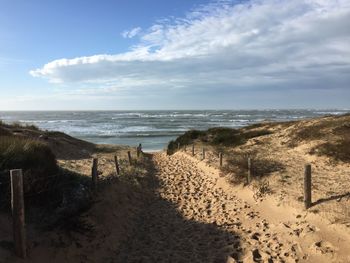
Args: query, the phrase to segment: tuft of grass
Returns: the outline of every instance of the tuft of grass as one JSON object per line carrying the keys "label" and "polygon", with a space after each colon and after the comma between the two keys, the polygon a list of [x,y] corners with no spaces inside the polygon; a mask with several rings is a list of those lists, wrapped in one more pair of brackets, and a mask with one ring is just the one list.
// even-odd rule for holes
{"label": "tuft of grass", "polygon": [[253,197],[255,201],[261,200],[268,195],[272,194],[273,192],[272,188],[270,187],[269,182],[269,181],[265,179],[263,180],[259,180],[253,184],[253,193],[254,191]]}

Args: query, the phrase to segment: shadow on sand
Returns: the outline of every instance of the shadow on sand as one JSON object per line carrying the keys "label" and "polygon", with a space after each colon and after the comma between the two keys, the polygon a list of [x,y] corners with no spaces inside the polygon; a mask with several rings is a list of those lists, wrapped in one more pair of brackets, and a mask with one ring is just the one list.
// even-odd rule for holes
{"label": "shadow on sand", "polygon": [[314,206],[330,201],[339,199],[339,202],[342,198],[346,197],[350,198],[350,192],[346,193],[337,195],[335,195],[325,198],[321,198],[316,201],[312,203],[312,206]]}
{"label": "shadow on sand", "polygon": [[209,224],[187,219],[179,212],[175,204],[161,198],[158,192],[159,188],[159,180],[153,175],[158,172],[152,163],[152,154],[145,154],[145,158],[148,165],[149,174],[145,177],[143,183],[150,191],[151,198],[147,198],[144,207],[138,216],[135,225],[133,234],[116,252],[116,258],[112,261],[117,262],[210,262],[226,263],[229,256],[240,262],[241,250],[241,245],[240,236],[219,227],[215,223]]}

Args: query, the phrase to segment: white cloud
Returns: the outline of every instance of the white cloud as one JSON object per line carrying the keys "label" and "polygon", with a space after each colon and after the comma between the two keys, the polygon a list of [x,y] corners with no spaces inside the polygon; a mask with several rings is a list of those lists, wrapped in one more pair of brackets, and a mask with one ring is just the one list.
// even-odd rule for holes
{"label": "white cloud", "polygon": [[[138,45],[128,52],[112,55],[106,54],[68,59],[61,59],[50,62],[40,68],[30,71],[31,76],[47,78],[50,82],[67,83],[92,83],[111,82],[120,87],[158,86],[160,88],[176,87],[209,89],[213,88],[258,87],[290,87],[295,86],[309,88],[316,87],[348,86],[350,82],[350,2],[346,0],[327,1],[323,0],[253,0],[238,4],[228,1],[222,1],[199,8],[189,13],[186,17],[159,22],[145,31]],[[136,28],[125,32],[125,37],[135,37],[141,29]]]}
{"label": "white cloud", "polygon": [[138,35],[141,31],[142,30],[141,27],[136,27],[130,30],[126,30],[122,32],[122,36],[125,38],[132,38]]}

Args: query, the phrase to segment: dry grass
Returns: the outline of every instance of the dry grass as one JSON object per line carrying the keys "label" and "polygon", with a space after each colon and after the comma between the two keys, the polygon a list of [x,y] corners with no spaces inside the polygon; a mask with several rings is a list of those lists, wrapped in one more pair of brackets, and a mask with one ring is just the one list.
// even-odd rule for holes
{"label": "dry grass", "polygon": [[315,121],[310,124],[305,122],[295,126],[297,127],[292,131],[288,145],[291,147],[294,147],[304,142],[315,141],[321,141],[310,150],[310,154],[316,154],[322,156],[327,156],[336,161],[350,162],[350,115],[343,115],[345,116],[330,117],[326,118],[321,121]]}
{"label": "dry grass", "polygon": [[285,168],[283,164],[275,160],[260,156],[256,151],[246,151],[244,152],[235,152],[230,154],[230,158],[226,160],[226,164],[222,168],[222,172],[226,174],[233,174],[231,181],[237,183],[245,182],[248,170],[248,158],[252,159],[251,160],[251,173],[252,179],[260,179],[274,172],[283,171]]}
{"label": "dry grass", "polygon": [[50,181],[52,176],[56,175],[58,171],[58,167],[56,163],[56,160],[54,155],[48,146],[41,142],[16,136],[0,136],[0,183],[1,191],[5,193],[9,193],[9,170],[14,169],[22,169],[24,174],[24,191],[26,195],[31,195],[45,191]]}
{"label": "dry grass", "polygon": [[256,201],[259,200],[263,199],[264,197],[268,195],[273,194],[272,188],[270,187],[269,182],[268,180],[257,180],[253,185],[253,193],[254,191],[253,197]]}
{"label": "dry grass", "polygon": [[350,137],[346,137],[346,138],[340,140],[336,142],[327,142],[319,145],[313,148],[310,152],[311,154],[324,155],[329,157],[336,161],[350,162]]}

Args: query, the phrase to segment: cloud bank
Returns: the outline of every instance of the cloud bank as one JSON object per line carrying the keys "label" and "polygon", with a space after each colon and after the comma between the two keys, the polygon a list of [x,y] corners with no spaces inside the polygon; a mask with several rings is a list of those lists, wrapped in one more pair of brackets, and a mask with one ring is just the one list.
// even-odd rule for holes
{"label": "cloud bank", "polygon": [[185,89],[201,89],[205,90],[218,89],[261,88],[267,87],[286,88],[323,89],[336,87],[347,88],[350,82],[350,0],[292,0],[252,0],[237,4],[236,1],[222,1],[196,8],[183,17],[172,19],[164,19],[141,33],[140,27],[122,33],[125,38],[139,37],[138,44],[125,53],[115,54],[104,54],[68,59],[64,58],[52,61],[39,68],[30,71],[31,76],[44,78],[55,83],[96,83],[129,88],[138,86]]}

